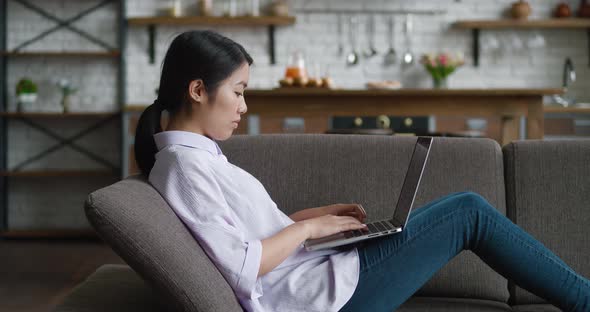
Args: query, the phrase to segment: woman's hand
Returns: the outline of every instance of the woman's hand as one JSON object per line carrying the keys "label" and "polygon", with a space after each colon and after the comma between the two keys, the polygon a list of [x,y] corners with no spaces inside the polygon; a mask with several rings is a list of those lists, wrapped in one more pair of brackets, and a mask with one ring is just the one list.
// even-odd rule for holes
{"label": "woman's hand", "polygon": [[359,221],[363,223],[365,222],[367,215],[364,209],[361,204],[335,204],[326,206],[319,208],[323,210],[323,214],[329,214],[337,216],[348,216],[356,218]]}
{"label": "woman's hand", "polygon": [[359,220],[351,216],[338,216],[330,214],[327,214],[322,216],[300,221],[305,227],[307,234],[307,239],[316,239],[346,231],[353,230],[365,229],[366,225],[362,224]]}

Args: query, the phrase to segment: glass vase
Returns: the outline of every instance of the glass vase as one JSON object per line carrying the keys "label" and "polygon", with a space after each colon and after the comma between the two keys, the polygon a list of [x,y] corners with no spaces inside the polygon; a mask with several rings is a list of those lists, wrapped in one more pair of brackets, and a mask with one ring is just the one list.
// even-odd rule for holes
{"label": "glass vase", "polygon": [[448,87],[448,77],[439,78],[437,77],[433,77],[433,85],[434,89],[447,89]]}
{"label": "glass vase", "polygon": [[64,113],[69,113],[70,111],[70,95],[68,94],[64,94],[62,97],[61,101],[62,111]]}

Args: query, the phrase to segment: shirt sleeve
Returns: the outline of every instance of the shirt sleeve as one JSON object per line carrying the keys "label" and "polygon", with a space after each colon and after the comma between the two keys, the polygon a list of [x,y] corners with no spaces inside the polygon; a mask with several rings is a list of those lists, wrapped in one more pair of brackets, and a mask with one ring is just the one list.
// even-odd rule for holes
{"label": "shirt sleeve", "polygon": [[260,239],[245,239],[246,233],[238,228],[235,221],[235,216],[226,201],[218,182],[208,163],[201,161],[189,159],[178,159],[176,168],[167,174],[176,176],[174,180],[178,183],[164,183],[171,186],[167,192],[174,198],[172,207],[188,228],[201,246],[233,289],[238,297],[255,299],[263,295],[261,282],[258,276],[262,254],[262,245]]}

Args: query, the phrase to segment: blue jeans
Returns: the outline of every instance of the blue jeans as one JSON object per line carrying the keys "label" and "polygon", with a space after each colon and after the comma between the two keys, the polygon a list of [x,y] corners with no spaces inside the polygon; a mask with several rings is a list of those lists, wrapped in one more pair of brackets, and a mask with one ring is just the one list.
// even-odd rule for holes
{"label": "blue jeans", "polygon": [[547,248],[500,213],[481,196],[472,192],[451,193],[411,212],[407,227],[400,233],[366,241],[358,245],[361,271],[358,285],[352,297],[340,311],[393,311],[408,299],[432,277],[442,267],[463,250],[471,250],[493,269],[505,277],[513,280],[519,286],[543,298],[565,311],[590,311],[590,281],[576,273]]}

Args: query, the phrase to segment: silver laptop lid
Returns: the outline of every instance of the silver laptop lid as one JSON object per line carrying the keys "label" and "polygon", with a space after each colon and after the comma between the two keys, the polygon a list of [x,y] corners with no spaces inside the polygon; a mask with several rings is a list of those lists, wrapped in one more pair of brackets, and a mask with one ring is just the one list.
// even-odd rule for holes
{"label": "silver laptop lid", "polygon": [[408,218],[413,206],[414,201],[427,160],[433,139],[432,137],[418,137],[414,149],[404,180],[395,210],[391,222],[396,226],[405,227]]}

